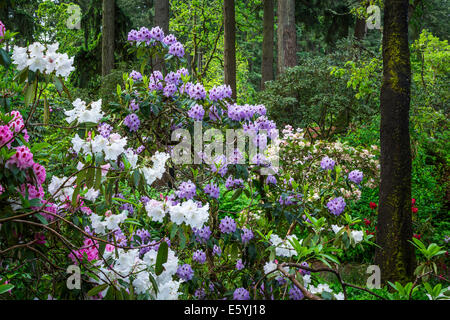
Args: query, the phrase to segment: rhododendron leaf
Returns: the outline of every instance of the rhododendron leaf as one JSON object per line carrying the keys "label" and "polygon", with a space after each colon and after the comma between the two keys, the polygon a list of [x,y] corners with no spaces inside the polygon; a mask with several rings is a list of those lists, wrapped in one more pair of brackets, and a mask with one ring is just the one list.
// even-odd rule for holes
{"label": "rhododendron leaf", "polygon": [[178,230],[178,226],[174,223],[173,223],[171,228],[170,235],[170,239],[173,239],[176,234]]}
{"label": "rhododendron leaf", "polygon": [[71,202],[73,207],[75,207],[77,202],[77,200],[81,187],[81,185],[77,185],[77,186],[74,191],[72,197]]}
{"label": "rhododendron leaf", "polygon": [[142,226],[142,225],[138,220],[130,218],[126,218],[128,219],[124,220],[124,223],[132,224],[135,225]]}
{"label": "rhododendron leaf", "polygon": [[155,292],[155,294],[158,294],[158,287],[157,283],[155,279],[151,273],[149,273],[149,279],[152,284],[153,288]]}
{"label": "rhododendron leaf", "polygon": [[87,170],[86,179],[86,187],[89,189],[93,187],[94,182],[95,168],[90,168]]}
{"label": "rhododendron leaf", "polygon": [[4,66],[6,70],[7,69],[8,69],[11,63],[11,60],[8,54],[4,49],[0,48],[0,64]]}
{"label": "rhododendron leaf", "polygon": [[31,103],[33,100],[35,96],[36,87],[37,85],[37,81],[33,81],[32,83],[29,83],[26,89],[24,97],[24,103],[25,107],[28,107]]}
{"label": "rhododendron leaf", "polygon": [[48,223],[48,221],[40,214],[35,214],[35,216],[42,224],[47,225]]}
{"label": "rhododendron leaf", "polygon": [[0,285],[0,294],[4,294],[3,293],[7,292],[15,287],[14,285],[10,284],[2,284],[4,285]]}
{"label": "rhododendron leaf", "polygon": [[156,275],[160,275],[164,270],[163,264],[167,262],[168,254],[168,246],[167,242],[164,241],[163,240],[159,246],[155,266],[155,273]]}
{"label": "rhododendron leaf", "polygon": [[230,201],[232,202],[236,200],[241,195],[243,191],[242,189],[237,189],[239,190],[236,190],[232,197]]}
{"label": "rhododendron leaf", "polygon": [[102,172],[101,168],[97,168],[99,169],[96,169],[96,173],[95,182],[94,188],[97,190],[101,189],[100,188],[102,177]]}
{"label": "rhododendron leaf", "polygon": [[98,286],[97,286],[88,291],[87,294],[89,296],[94,296],[105,290],[108,286],[108,284],[103,284]]}
{"label": "rhododendron leaf", "polygon": [[135,170],[133,174],[133,179],[135,187],[138,187],[139,186],[140,176],[139,170]]}
{"label": "rhododendron leaf", "polygon": [[63,89],[63,84],[62,80],[58,77],[55,76],[54,79],[54,83],[56,90],[57,88],[58,93],[62,93]]}

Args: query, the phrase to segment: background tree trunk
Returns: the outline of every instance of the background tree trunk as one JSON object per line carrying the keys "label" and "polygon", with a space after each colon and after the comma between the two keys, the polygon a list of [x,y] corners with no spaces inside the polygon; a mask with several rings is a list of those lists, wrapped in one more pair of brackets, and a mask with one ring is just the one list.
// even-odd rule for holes
{"label": "background tree trunk", "polygon": [[357,18],[354,31],[354,35],[355,39],[359,40],[359,41],[363,40],[366,34],[367,30],[366,24],[366,20],[358,18]]}
{"label": "background tree trunk", "polygon": [[278,66],[277,70],[278,74],[282,74],[287,67],[293,67],[297,65],[297,60],[296,55],[297,49],[295,19],[295,0],[278,0],[278,30],[277,34],[278,38]]}
{"label": "background tree trunk", "polygon": [[224,0],[224,64],[224,80],[225,84],[230,85],[232,90],[232,98],[236,100],[236,58],[235,43],[236,39],[235,28],[235,4],[234,0]]}
{"label": "background tree trunk", "polygon": [[384,10],[383,47],[383,80],[380,98],[381,119],[380,132],[381,155],[380,159],[381,171],[380,194],[378,220],[378,229],[376,240],[381,249],[376,248],[375,263],[380,266],[382,281],[398,281],[402,283],[411,281],[415,266],[415,256],[413,246],[407,241],[412,239],[411,180],[411,157],[409,127],[410,90],[411,75],[410,56],[408,41],[408,24],[407,20],[408,8],[408,0],[386,0]]}
{"label": "background tree trunk", "polygon": [[[154,0],[154,4],[155,14],[153,20],[155,26],[159,26],[163,31],[165,35],[169,34],[169,6],[170,8],[169,0]],[[155,56],[153,60],[153,66],[154,70],[160,70],[166,72],[164,64],[164,58],[162,57]]]}
{"label": "background tree trunk", "polygon": [[155,13],[154,20],[154,26],[158,26],[161,27],[164,32],[166,36],[169,32],[169,0],[154,0],[154,5]]}
{"label": "background tree trunk", "polygon": [[274,79],[273,61],[274,57],[274,4],[273,0],[264,0],[263,34],[262,55],[261,73],[262,75],[261,84],[261,90],[264,90],[266,81],[269,81]]}
{"label": "background tree trunk", "polygon": [[103,0],[102,17],[102,76],[109,74],[114,67],[114,26],[115,22],[114,15],[114,9],[115,5],[114,0]]}

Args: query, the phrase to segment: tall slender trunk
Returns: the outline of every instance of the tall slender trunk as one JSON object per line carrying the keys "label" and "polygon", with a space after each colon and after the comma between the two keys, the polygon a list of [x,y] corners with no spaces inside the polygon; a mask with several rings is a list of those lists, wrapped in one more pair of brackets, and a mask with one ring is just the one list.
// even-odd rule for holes
{"label": "tall slender trunk", "polygon": [[366,24],[366,20],[364,19],[357,18],[355,25],[354,31],[354,35],[355,39],[359,40],[359,41],[363,40],[366,34],[367,30]]}
{"label": "tall slender trunk", "polygon": [[157,26],[161,27],[164,32],[164,34],[168,34],[169,30],[169,0],[154,0],[154,6],[155,12],[154,21],[154,25]]}
{"label": "tall slender trunk", "polygon": [[109,74],[114,67],[114,26],[115,22],[114,15],[114,9],[115,5],[114,0],[103,0],[102,21],[102,76]]}
{"label": "tall slender trunk", "polygon": [[297,60],[296,56],[297,48],[296,37],[295,14],[295,0],[278,0],[278,33],[277,31],[278,39],[278,66],[277,70],[278,74],[284,73],[285,68],[297,66]]}
{"label": "tall slender trunk", "polygon": [[380,266],[382,281],[398,281],[404,283],[412,280],[415,264],[415,256],[413,246],[407,241],[412,239],[411,186],[411,157],[409,125],[410,91],[411,74],[410,55],[408,41],[408,24],[407,20],[408,8],[408,0],[386,0],[384,10],[383,45],[383,80],[380,97],[381,120],[380,131],[381,155],[380,159],[381,171],[380,194],[378,220],[378,230],[376,238],[377,244],[382,248],[377,248],[374,262]]}
{"label": "tall slender trunk", "polygon": [[266,81],[269,81],[274,79],[273,61],[274,57],[274,4],[273,0],[264,0],[263,34],[262,57],[261,72],[262,76],[261,83],[261,90],[264,90]]}
{"label": "tall slender trunk", "polygon": [[235,30],[235,4],[234,0],[224,0],[224,64],[224,80],[225,84],[230,85],[232,90],[232,98],[236,100],[236,58],[235,43],[236,39]]}
{"label": "tall slender trunk", "polygon": [[[154,0],[154,6],[155,14],[153,20],[154,26],[159,26],[163,31],[166,36],[169,32],[169,0]],[[154,70],[160,70],[165,72],[164,57],[155,56],[153,60],[153,66]]]}

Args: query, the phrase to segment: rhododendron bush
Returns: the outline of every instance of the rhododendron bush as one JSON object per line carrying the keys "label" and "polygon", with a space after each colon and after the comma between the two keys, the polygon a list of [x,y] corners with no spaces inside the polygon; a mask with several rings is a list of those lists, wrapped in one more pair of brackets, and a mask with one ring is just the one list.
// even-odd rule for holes
{"label": "rhododendron bush", "polygon": [[[342,143],[312,142],[303,137],[303,132],[286,126],[279,136],[276,124],[268,118],[264,105],[240,105],[231,99],[231,88],[226,85],[210,87],[193,78],[185,67],[184,48],[174,35],[165,35],[159,27],[143,28],[128,33],[129,50],[138,57],[141,68],[124,74],[122,83],[107,104],[99,98],[87,101],[71,96],[63,83],[73,70],[73,58],[58,52],[58,43],[45,45],[37,42],[25,47],[14,46],[10,68],[15,67],[16,81],[25,87],[23,102],[0,114],[0,250],[2,257],[0,270],[9,274],[11,284],[19,277],[13,271],[21,268],[21,259],[30,259],[41,278],[41,286],[20,296],[29,299],[65,298],[88,299],[343,299],[347,297],[346,285],[330,286],[313,269],[318,263],[334,274],[344,252],[350,248],[371,248],[373,238],[363,220],[352,217],[349,203],[359,201],[362,187],[375,188],[378,183],[377,150],[358,150]],[[70,143],[62,169],[54,172],[45,169],[47,144],[29,135],[30,118],[42,111],[45,126],[52,125],[46,93],[49,86],[71,101],[61,113],[63,120],[55,125],[66,130],[61,139]],[[73,264],[81,270],[81,287],[73,289],[67,285],[67,268]],[[222,203],[231,196],[231,202],[245,196],[250,199],[246,207],[238,211],[225,210]],[[241,148],[235,146],[239,136],[222,143],[227,130],[234,129],[249,137]],[[250,151],[251,146],[258,146],[260,152],[255,154]],[[17,286],[7,295],[24,289]],[[272,160],[280,158],[279,166]]]}

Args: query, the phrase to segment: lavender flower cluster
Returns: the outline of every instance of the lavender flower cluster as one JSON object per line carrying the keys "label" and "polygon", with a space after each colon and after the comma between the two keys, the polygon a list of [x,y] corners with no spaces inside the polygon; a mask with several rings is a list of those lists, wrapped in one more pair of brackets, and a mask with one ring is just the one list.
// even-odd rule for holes
{"label": "lavender flower cluster", "polygon": [[331,199],[327,204],[327,207],[331,213],[335,215],[336,216],[338,216],[345,210],[346,204],[343,198],[341,197]]}

